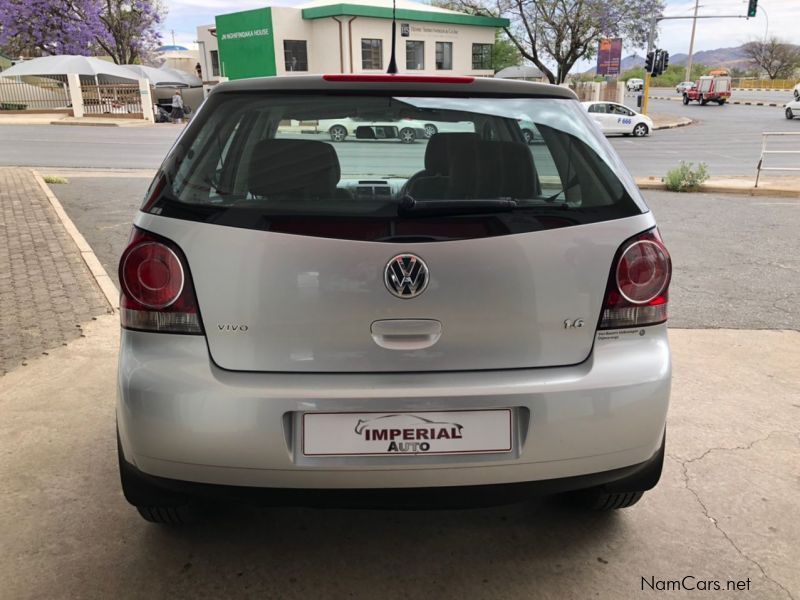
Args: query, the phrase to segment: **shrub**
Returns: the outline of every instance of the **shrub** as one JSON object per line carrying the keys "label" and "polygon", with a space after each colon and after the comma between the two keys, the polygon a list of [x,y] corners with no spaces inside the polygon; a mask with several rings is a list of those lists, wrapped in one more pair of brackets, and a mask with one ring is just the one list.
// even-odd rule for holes
{"label": "shrub", "polygon": [[65,184],[69,183],[68,179],[58,176],[46,176],[43,178],[46,184]]}
{"label": "shrub", "polygon": [[702,183],[709,179],[707,167],[706,163],[699,163],[696,169],[693,168],[693,163],[688,163],[681,161],[677,167],[668,171],[664,179],[664,181],[668,190],[678,192],[688,192],[697,191]]}

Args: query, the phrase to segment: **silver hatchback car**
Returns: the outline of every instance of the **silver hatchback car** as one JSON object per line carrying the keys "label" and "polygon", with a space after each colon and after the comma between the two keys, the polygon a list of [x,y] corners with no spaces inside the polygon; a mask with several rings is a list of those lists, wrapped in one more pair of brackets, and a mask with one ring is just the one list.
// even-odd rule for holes
{"label": "silver hatchback car", "polygon": [[[671,370],[666,324],[671,262],[652,215],[623,164],[569,90],[555,86],[503,80],[382,75],[335,75],[245,80],[218,85],[171,150],[148,191],[120,263],[122,339],[119,360],[117,413],[120,469],[125,498],[150,522],[180,523],[191,518],[200,499],[249,498],[269,504],[458,504],[469,497],[491,502],[564,492],[584,505],[604,510],[630,506],[658,482],[662,467]],[[335,144],[319,122],[334,119],[401,124],[409,120],[436,124],[438,133],[405,145],[365,129]],[[520,125],[536,128],[534,144],[527,144]]]}

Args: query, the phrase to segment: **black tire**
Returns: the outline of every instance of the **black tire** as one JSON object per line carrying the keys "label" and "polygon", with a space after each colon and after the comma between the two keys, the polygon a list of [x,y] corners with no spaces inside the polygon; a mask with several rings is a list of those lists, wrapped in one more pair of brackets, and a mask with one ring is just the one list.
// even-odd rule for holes
{"label": "black tire", "polygon": [[633,128],[632,135],[635,137],[643,137],[648,136],[649,130],[648,126],[644,123],[639,123]]}
{"label": "black tire", "polygon": [[148,522],[171,525],[181,525],[191,523],[197,520],[199,513],[186,496],[158,487],[144,477],[138,470],[125,460],[118,435],[117,440],[120,479],[124,496],[129,503],[136,508],[140,515]]}
{"label": "black tire", "polygon": [[723,106],[726,102],[726,100],[724,99],[720,99],[716,102],[720,105],[718,106]]}
{"label": "black tire", "polygon": [[787,107],[785,111],[786,120],[787,119],[789,119],[790,120],[794,118],[794,115],[792,109]]}
{"label": "black tire", "polygon": [[590,492],[578,494],[572,497],[573,504],[582,508],[593,511],[602,512],[630,507],[636,504],[643,496],[645,492],[602,493],[602,492]]}
{"label": "black tire", "polygon": [[688,105],[690,101],[690,100],[687,94],[684,93],[683,96],[683,103],[684,105]]}
{"label": "black tire", "polygon": [[413,143],[417,140],[416,132],[413,128],[407,127],[400,130],[399,135],[400,141],[405,144]]}
{"label": "black tire", "polygon": [[700,95],[699,100],[701,105],[705,106],[708,102],[707,98],[706,100],[702,95]]}
{"label": "black tire", "polygon": [[532,131],[528,129],[524,129],[523,128],[522,133],[525,143],[529,145],[533,144],[534,140],[534,135]]}
{"label": "black tire", "polygon": [[435,125],[431,123],[428,123],[424,125],[425,137],[429,139],[438,133],[438,129]]}
{"label": "black tire", "polygon": [[345,127],[341,125],[333,125],[329,130],[329,134],[332,141],[337,142],[344,142],[347,136],[347,131]]}

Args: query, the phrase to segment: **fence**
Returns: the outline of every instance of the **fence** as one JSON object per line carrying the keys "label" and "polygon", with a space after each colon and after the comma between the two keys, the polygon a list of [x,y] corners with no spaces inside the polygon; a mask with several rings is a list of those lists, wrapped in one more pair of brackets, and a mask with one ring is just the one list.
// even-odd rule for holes
{"label": "fence", "polygon": [[84,115],[98,117],[128,118],[143,119],[142,95],[138,84],[87,84],[81,83]]}
{"label": "fence", "polygon": [[[768,142],[769,138],[775,138],[775,141],[793,142],[800,137],[800,132],[764,132],[762,135],[762,149],[760,158],[757,167],[757,173],[754,187],[757,188],[762,171],[800,171],[800,167],[794,159],[794,156],[800,155],[800,151],[794,146],[784,144],[781,149],[777,149],[768,150]],[[789,156],[792,160],[791,166],[763,166],[766,156],[777,156],[775,155]]]}
{"label": "fence", "polygon": [[53,78],[28,78],[24,80],[17,78],[0,77],[0,111],[19,112],[59,112],[72,113],[67,82]]}
{"label": "fence", "polygon": [[746,89],[764,89],[787,90],[793,89],[800,81],[797,79],[759,79],[737,78],[732,80],[732,87]]}

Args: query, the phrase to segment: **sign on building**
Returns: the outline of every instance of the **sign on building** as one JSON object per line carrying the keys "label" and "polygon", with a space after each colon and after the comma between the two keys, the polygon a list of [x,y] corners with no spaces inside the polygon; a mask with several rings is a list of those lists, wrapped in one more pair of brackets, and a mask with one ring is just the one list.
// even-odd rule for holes
{"label": "sign on building", "polygon": [[597,67],[596,71],[598,75],[607,76],[620,75],[620,69],[622,49],[622,38],[612,38],[610,39],[600,39],[597,60]]}

